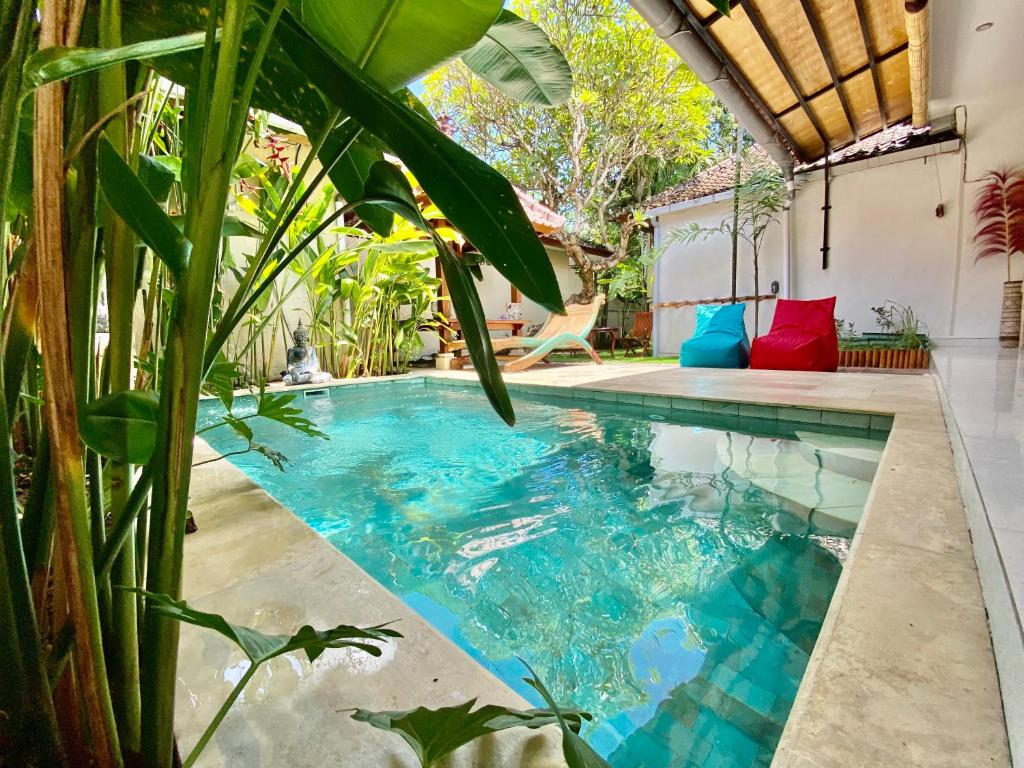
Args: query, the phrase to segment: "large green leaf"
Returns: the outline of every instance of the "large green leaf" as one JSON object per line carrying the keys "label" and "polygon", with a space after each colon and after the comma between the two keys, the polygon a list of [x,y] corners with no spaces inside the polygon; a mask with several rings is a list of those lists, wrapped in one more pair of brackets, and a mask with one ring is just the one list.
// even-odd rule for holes
{"label": "large green leaf", "polygon": [[327,438],[326,434],[319,430],[312,421],[303,416],[301,409],[290,405],[299,396],[295,393],[269,393],[261,389],[258,399],[257,415],[272,420],[313,437]]}
{"label": "large green leaf", "polygon": [[510,426],[515,424],[515,415],[506,387],[499,370],[487,328],[486,315],[482,307],[472,275],[468,266],[453,254],[447,244],[435,238],[452,304],[460,322],[460,328],[484,391],[495,410]]}
{"label": "large green leaf", "polygon": [[180,278],[187,266],[192,245],[157,202],[146,186],[119,155],[105,135],[100,135],[98,150],[98,178],[105,198],[115,213],[123,219],[142,241],[146,243],[167,266],[175,278]]}
{"label": "large green leaf", "polygon": [[185,601],[176,600],[165,594],[157,594],[138,589],[128,589],[147,597],[147,609],[166,618],[213,630],[235,643],[255,665],[286,653],[302,650],[310,661],[314,661],[327,649],[349,647],[360,649],[373,656],[381,656],[381,650],[377,643],[401,637],[400,633],[383,625],[367,628],[359,628],[343,624],[323,632],[305,624],[293,635],[273,635],[260,632],[247,626],[230,623],[220,615],[199,611],[187,605]]}
{"label": "large green leaf", "polygon": [[156,395],[150,391],[128,390],[109,395],[90,402],[83,408],[79,421],[80,434],[84,442],[99,454],[123,462],[134,464],[145,464],[149,459],[155,446],[156,426],[158,411],[158,400]]}
{"label": "large green leaf", "polygon": [[568,768],[611,768],[610,764],[597,754],[590,745],[578,735],[579,727],[573,727],[573,711],[567,712],[562,710],[529,664],[524,660],[520,659],[530,672],[533,677],[523,678],[525,682],[538,691],[555,714],[563,737],[562,746],[564,755]]}
{"label": "large green leaf", "polygon": [[[370,169],[375,162],[383,161],[386,148],[380,140],[362,129],[355,121],[350,120],[335,129],[326,137],[318,156],[322,162],[330,162],[347,144],[347,150],[333,165],[328,175],[335,187],[346,201],[355,201],[365,198],[365,184]],[[363,204],[355,207],[355,212],[366,225],[380,235],[389,235],[393,222],[393,213],[374,204]],[[316,128],[307,127],[307,132],[314,136]]]}
{"label": "large green leaf", "polygon": [[502,0],[446,0],[442,3],[419,0],[297,0],[299,20],[304,28],[326,48],[339,54],[367,73],[388,90],[393,90],[414,80],[474,45],[486,32],[501,10]]}
{"label": "large green leaf", "polygon": [[502,10],[501,14],[482,39],[472,48],[462,55],[462,60],[470,70],[510,97],[524,103],[547,107],[565,104],[571,92],[573,82],[571,68],[560,50],[551,43],[546,33],[539,27],[506,10]]}
{"label": "large green leaf", "polygon": [[92,48],[71,48],[51,47],[35,52],[26,62],[24,72],[25,87],[31,89],[113,65],[140,59],[152,59],[202,48],[205,40],[205,32],[193,33],[144,41],[112,49]]}
{"label": "large green leaf", "polygon": [[563,312],[564,308],[552,265],[512,187],[503,176],[446,136],[363,74],[343,57],[330,55],[285,15],[278,26],[278,38],[295,63],[323,93],[354,119],[385,142],[411,170],[430,198],[454,225],[486,256],[487,260],[526,295],[552,312]]}
{"label": "large green leaf", "polygon": [[[423,768],[432,768],[458,748],[480,737],[515,727],[537,728],[558,723],[558,716],[552,711],[539,709],[517,710],[495,705],[485,705],[474,711],[476,698],[458,705],[433,709],[422,707],[413,710],[376,712],[358,709],[352,714],[353,719],[399,735],[407,742],[416,754]],[[574,723],[578,732],[582,719],[590,716],[578,710],[571,710],[563,714],[566,720]]]}
{"label": "large green leaf", "polygon": [[166,164],[157,160],[151,156],[139,153],[138,157],[139,167],[138,176],[156,201],[160,204],[166,204],[171,189],[176,179],[173,169]]}

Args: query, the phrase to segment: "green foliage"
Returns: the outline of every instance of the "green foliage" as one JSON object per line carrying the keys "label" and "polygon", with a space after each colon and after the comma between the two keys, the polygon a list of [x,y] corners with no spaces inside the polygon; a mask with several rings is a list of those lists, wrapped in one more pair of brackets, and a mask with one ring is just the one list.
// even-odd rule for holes
{"label": "green foliage", "polygon": [[[487,160],[522,187],[536,193],[544,204],[566,216],[570,222],[562,239],[584,282],[584,291],[593,290],[591,270],[604,271],[628,256],[636,219],[618,217],[639,205],[649,190],[648,179],[664,167],[689,166],[707,153],[706,136],[716,103],[711,93],[623,0],[515,0],[508,9],[543,29],[567,60],[573,74],[573,89],[566,103],[550,108],[521,103],[473,75],[467,56],[426,78],[425,101],[430,108],[446,117],[457,141]],[[590,239],[610,247],[612,258],[593,257],[578,247],[578,238]]]}
{"label": "green foliage", "polygon": [[526,295],[552,312],[563,312],[562,300],[550,261],[509,182],[499,173],[426,122],[370,79],[349,61],[321,49],[295,25],[284,20],[281,29],[281,40],[297,65],[307,73],[314,84],[365,128],[382,140],[399,156],[421,183],[426,193],[454,225],[487,257],[488,261]]}
{"label": "green foliage", "polygon": [[[433,709],[422,707],[404,711],[376,712],[358,709],[352,715],[353,719],[367,723],[377,728],[395,733],[401,736],[415,752],[422,768],[434,768],[456,749],[480,737],[516,727],[525,727],[533,729],[560,722],[560,718],[554,711],[541,709],[517,710],[495,705],[485,705],[474,711],[475,698],[458,705]],[[561,715],[578,734],[583,717],[589,720],[589,715],[578,710],[572,710]]]}
{"label": "green foliage", "polygon": [[138,43],[114,49],[90,48],[51,48],[35,52],[25,64],[25,87],[32,89],[114,65],[141,59],[151,59],[197,49],[204,45],[206,34],[202,32]]}
{"label": "green foliage", "polygon": [[101,455],[126,463],[143,464],[149,461],[155,445],[158,403],[153,392],[137,391],[122,391],[91,401],[82,411],[79,427],[82,439],[91,448]]}
{"label": "green foliage", "polygon": [[[103,0],[64,18],[59,4],[24,2],[5,10],[4,19],[17,21],[2,75],[0,189],[6,254],[0,276],[5,317],[16,319],[24,348],[6,350],[1,392],[0,447],[20,443],[38,456],[30,503],[18,508],[12,451],[0,451],[0,612],[8,619],[0,630],[0,743],[11,737],[25,766],[67,766],[61,747],[81,763],[169,768],[175,763],[174,710],[179,622],[211,628],[238,643],[253,663],[183,765],[191,766],[258,665],[284,652],[303,651],[313,660],[327,648],[350,647],[374,654],[398,633],[385,628],[301,629],[292,636],[269,636],[192,609],[179,599],[199,392],[215,391],[230,409],[238,368],[224,346],[240,323],[255,318],[255,340],[292,287],[277,280],[289,271],[315,292],[359,262],[373,264],[374,331],[401,360],[411,354],[435,285],[418,262],[442,244],[393,168],[378,165],[385,153],[400,156],[441,210],[476,246],[526,293],[556,312],[562,307],[553,270],[511,187],[499,173],[440,133],[422,104],[401,85],[475,45],[499,18],[501,0],[455,0],[443,15],[430,4],[357,0]],[[304,125],[314,145],[293,177],[241,153],[251,111],[262,106]],[[254,414],[229,414],[225,423],[279,468],[285,457],[254,441],[250,418],[268,418],[313,436],[322,434],[293,404],[294,394],[261,393]],[[479,300],[466,263],[445,249],[463,325],[486,337]],[[275,207],[256,227],[228,213],[226,203],[242,180]],[[379,217],[378,234],[360,233],[355,248],[320,240],[337,219],[349,213]],[[488,345],[479,344],[477,363],[492,400],[509,421],[513,413]],[[70,612],[65,628],[36,619],[34,584],[53,584],[52,599]],[[97,365],[93,339],[102,281],[109,301],[110,347]],[[342,207],[333,193],[318,196],[329,171],[353,168]],[[552,73],[527,72],[533,58],[521,50],[518,74],[558,94]],[[45,333],[37,328],[34,275],[43,274]],[[396,210],[420,228],[394,239]],[[235,238],[256,238],[256,251],[241,257]],[[40,435],[53,439],[58,461],[47,461]],[[55,636],[60,641],[51,664],[45,654]],[[20,390],[46,404],[44,416]],[[325,153],[325,169],[314,169],[316,153]],[[49,576],[60,568],[67,577],[54,584]],[[37,41],[46,47],[25,65]],[[58,715],[53,691],[64,696]]]}
{"label": "green foliage", "polygon": [[99,140],[98,177],[105,198],[109,205],[167,266],[176,278],[180,278],[188,265],[192,244],[161,207],[147,187],[124,161],[104,134]]}
{"label": "green foliage", "polygon": [[521,103],[547,107],[564,104],[569,99],[572,83],[572,71],[562,53],[552,45],[547,35],[541,28],[522,19],[510,11],[503,9],[484,37],[462,56],[462,60],[468,68],[507,96]]}
{"label": "green foliage", "polygon": [[927,327],[920,319],[910,305],[904,305],[887,299],[882,305],[870,308],[876,317],[876,322],[883,333],[892,334],[897,337],[894,342],[895,348],[906,349],[930,349],[930,343]]}
{"label": "green foliage", "polygon": [[538,691],[555,714],[559,726],[562,732],[562,740],[563,752],[568,768],[610,768],[609,764],[594,751],[579,735],[579,728],[571,714],[560,709],[554,698],[544,685],[530,665],[524,660],[520,659],[530,672],[532,677],[523,678],[525,682]]}
{"label": "green foliage", "polygon": [[128,590],[146,596],[147,609],[162,617],[215,631],[230,640],[241,649],[253,664],[257,665],[289,652],[302,651],[311,662],[316,660],[325,650],[349,647],[356,648],[373,656],[381,656],[381,650],[378,643],[401,637],[400,633],[383,625],[363,629],[347,625],[340,625],[331,629],[320,631],[306,624],[292,635],[274,635],[263,633],[249,627],[230,623],[220,615],[192,609],[184,600],[176,600],[165,594],[155,594],[138,589]]}
{"label": "green foliage", "polygon": [[302,415],[302,410],[290,404],[298,397],[298,393],[269,393],[261,389],[258,399],[257,409],[255,415],[272,420],[312,437],[327,438],[326,434],[317,429],[311,421]]}

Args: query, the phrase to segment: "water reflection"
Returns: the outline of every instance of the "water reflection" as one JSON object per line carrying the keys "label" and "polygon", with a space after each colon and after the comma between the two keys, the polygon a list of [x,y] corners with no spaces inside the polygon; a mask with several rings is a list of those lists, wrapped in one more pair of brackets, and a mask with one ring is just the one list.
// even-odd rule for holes
{"label": "water reflection", "polygon": [[[500,425],[482,398],[459,392],[427,391],[383,398],[359,389],[343,399],[320,400],[311,417],[333,438],[328,447],[273,425],[257,424],[257,439],[302,460],[283,475],[248,455],[237,459],[240,466],[297,514],[442,631],[524,695],[536,698],[522,683],[517,654],[529,660],[555,694],[596,714],[590,740],[615,766],[766,765],[771,757],[840,571],[881,443],[813,434],[786,439],[661,420],[655,421],[596,403],[584,409],[543,402],[517,403],[518,425],[511,430]],[[207,434],[219,450],[230,450],[232,437],[217,429]]]}

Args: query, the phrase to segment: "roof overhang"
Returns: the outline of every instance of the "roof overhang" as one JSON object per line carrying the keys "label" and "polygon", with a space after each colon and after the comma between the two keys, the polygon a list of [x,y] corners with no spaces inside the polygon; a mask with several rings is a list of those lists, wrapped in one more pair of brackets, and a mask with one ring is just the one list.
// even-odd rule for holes
{"label": "roof overhang", "polygon": [[[636,9],[709,86],[786,171],[793,164],[809,163],[910,117],[918,127],[928,123],[928,0],[731,0],[729,16],[721,13],[705,0],[630,0]],[[787,164],[781,151],[791,156]]]}

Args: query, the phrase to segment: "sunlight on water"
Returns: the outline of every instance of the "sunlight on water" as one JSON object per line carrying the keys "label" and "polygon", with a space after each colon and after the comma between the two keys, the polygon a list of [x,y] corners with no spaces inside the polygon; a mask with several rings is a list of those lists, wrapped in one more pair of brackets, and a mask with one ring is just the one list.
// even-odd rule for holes
{"label": "sunlight on water", "polygon": [[[273,423],[253,421],[257,439],[284,453],[292,462],[284,474],[253,453],[231,459],[271,494],[508,684],[539,705],[515,656],[527,659],[557,697],[593,712],[596,721],[584,735],[618,768],[769,765],[833,591],[883,443],[864,434],[837,436],[807,430],[778,435],[681,422],[676,412],[580,401],[516,399],[517,426],[506,428],[476,391],[417,387],[333,389],[331,397],[298,401],[331,441],[315,440]],[[220,452],[239,448],[238,439],[223,427],[203,435]],[[220,406],[206,403],[201,418],[209,422]]]}

